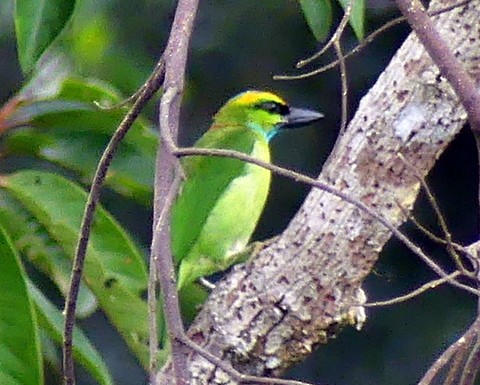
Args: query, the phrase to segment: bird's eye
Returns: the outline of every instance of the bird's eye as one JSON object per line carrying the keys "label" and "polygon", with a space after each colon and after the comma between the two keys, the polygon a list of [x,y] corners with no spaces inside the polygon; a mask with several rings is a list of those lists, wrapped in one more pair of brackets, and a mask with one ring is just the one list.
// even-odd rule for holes
{"label": "bird's eye", "polygon": [[275,114],[283,115],[287,115],[289,113],[289,109],[286,105],[275,102],[269,101],[265,102],[263,102],[258,105],[258,108],[269,112]]}

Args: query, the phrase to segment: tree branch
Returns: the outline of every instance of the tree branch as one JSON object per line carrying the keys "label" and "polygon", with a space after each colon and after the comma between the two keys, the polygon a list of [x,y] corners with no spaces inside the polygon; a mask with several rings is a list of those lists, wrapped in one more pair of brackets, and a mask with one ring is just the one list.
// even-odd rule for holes
{"label": "tree branch", "polygon": [[[280,375],[288,366],[308,355],[316,344],[323,342],[342,325],[353,324],[351,304],[358,303],[357,297],[363,280],[369,273],[382,248],[391,236],[391,231],[358,208],[328,193],[314,189],[309,195],[301,209],[281,236],[245,265],[235,267],[230,275],[217,286],[188,332],[191,339],[230,364],[240,372],[258,375]],[[400,152],[424,176],[466,121],[466,114],[457,99],[437,75],[438,71],[415,36],[410,36],[375,85],[363,99],[358,110],[323,170],[319,180],[353,197],[380,214],[398,228],[406,219],[405,214],[395,202],[410,210],[420,189],[417,176],[395,155]],[[454,54],[469,68],[478,68],[480,59],[471,53],[480,50],[479,41],[466,38],[480,34],[480,14],[478,2],[472,2],[462,8],[437,17],[436,25],[454,47]],[[220,369],[197,354],[192,354],[189,359],[192,384],[224,383],[232,384],[237,382],[226,378]],[[437,8],[447,5],[445,1],[431,4]],[[171,368],[167,366],[162,374],[168,376]]]}
{"label": "tree branch", "polygon": [[[472,385],[478,372],[480,359],[479,354],[480,348],[479,344],[480,330],[480,314],[477,308],[477,317],[467,331],[444,351],[428,370],[417,385],[430,385],[439,381],[441,376],[448,367],[445,380],[441,383],[447,384]],[[480,242],[476,242],[466,247],[470,256],[478,261],[480,257]],[[480,298],[477,306],[480,308]]]}
{"label": "tree branch", "polygon": [[[350,58],[364,49],[378,37],[388,30],[406,21],[405,17],[401,16],[401,17],[396,18],[389,21],[367,36],[357,45],[343,56],[345,60]],[[298,80],[307,78],[318,75],[335,67],[340,64],[340,60],[337,59],[321,67],[308,72],[297,75],[276,75],[272,78],[276,80]],[[471,2],[473,0],[462,0],[457,3],[442,7],[438,9],[428,11],[428,15],[433,17],[452,10],[456,8],[461,7]],[[324,51],[323,46],[321,50],[310,57],[299,61],[296,65],[297,68],[301,68],[305,65],[322,56],[325,50]]]}
{"label": "tree branch", "polygon": [[[191,148],[175,148],[171,150],[173,154],[180,157],[187,156],[215,156],[232,158],[241,160],[269,170],[276,175],[280,175],[336,196],[343,201],[351,204],[366,214],[375,219],[386,228],[391,231],[393,235],[430,267],[433,271],[453,285],[475,295],[480,295],[479,291],[468,286],[460,283],[453,279],[439,266],[418,247],[384,217],[376,211],[359,200],[352,195],[341,191],[333,186],[326,183],[288,169],[260,160],[256,158],[237,151],[220,149],[210,149],[190,147]],[[418,177],[417,170],[413,170],[414,175]],[[402,162],[406,162],[401,156]],[[402,209],[402,213],[406,212]],[[449,241],[446,241],[447,246]]]}
{"label": "tree branch", "polygon": [[97,167],[87,200],[81,225],[79,238],[76,249],[72,269],[68,294],[65,303],[65,312],[63,346],[63,362],[64,380],[66,385],[74,385],[75,381],[73,352],[72,348],[73,342],[73,334],[76,306],[83,268],[86,253],[95,211],[100,198],[100,193],[109,167],[119,145],[147,103],[153,96],[160,87],[163,81],[163,66],[161,58],[155,71],[141,88],[142,90],[137,99],[114,133],[102,155]]}
{"label": "tree branch", "polygon": [[[182,320],[176,288],[175,274],[170,246],[170,230],[169,226],[170,208],[177,190],[179,182],[179,178],[172,178],[175,172],[176,158],[172,155],[167,138],[171,138],[174,144],[177,139],[178,133],[181,98],[183,93],[185,72],[188,48],[199,0],[179,0],[176,11],[170,35],[165,52],[165,72],[164,93],[160,104],[159,123],[162,140],[157,156],[154,192],[154,228],[151,251],[155,266],[149,268],[156,268],[162,294],[166,324],[171,341],[174,372],[176,385],[187,385],[189,377],[187,362],[187,356],[189,349],[181,342],[185,333]],[[154,373],[151,373],[151,382],[155,381]]]}

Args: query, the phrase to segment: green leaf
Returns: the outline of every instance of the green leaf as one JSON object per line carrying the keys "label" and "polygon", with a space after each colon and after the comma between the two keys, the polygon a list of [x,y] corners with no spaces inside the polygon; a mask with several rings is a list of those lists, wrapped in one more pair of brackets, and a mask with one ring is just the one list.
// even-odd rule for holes
{"label": "green leaf", "polygon": [[318,41],[323,41],[327,36],[330,30],[332,23],[332,15],[331,0],[300,0],[300,4],[304,15],[307,22],[313,34]]}
{"label": "green leaf", "polygon": [[[69,286],[71,270],[71,258],[52,239],[43,226],[4,190],[0,190],[0,224],[4,227],[15,246],[32,264],[48,276],[57,286],[64,296],[66,296]],[[93,313],[98,305],[95,297],[91,290],[82,283],[80,289],[77,305],[77,317],[85,317]]]}
{"label": "green leaf", "polygon": [[37,322],[31,301],[27,290],[25,274],[19,258],[6,232],[0,226],[0,260],[1,264],[0,273],[0,385],[43,385],[42,357],[41,359]]}
{"label": "green leaf", "polygon": [[42,351],[42,355],[44,367],[48,366],[56,371],[62,366],[62,363],[58,346],[49,336],[46,331],[41,328],[39,330],[40,339],[40,343]]}
{"label": "green leaf", "polygon": [[[93,100],[103,104],[119,103],[120,99],[115,91],[99,82],[67,79],[57,97],[62,99],[39,101],[22,107],[16,112],[15,121],[35,127],[12,131],[4,140],[7,154],[29,154],[55,163],[67,169],[77,172],[85,183],[89,183],[93,177],[96,165],[111,136],[125,114],[120,110],[102,111],[93,105]],[[155,160],[158,136],[143,119],[137,119],[122,143],[107,175],[106,184],[119,193],[146,205],[151,203]]]}
{"label": "green leaf", "polygon": [[365,0],[338,0],[342,7],[345,9],[348,7],[349,1],[354,1],[350,18],[349,22],[353,29],[358,40],[362,40],[364,37],[364,31],[365,9]]}
{"label": "green leaf", "polygon": [[[87,134],[83,132],[64,132],[60,130],[55,131],[28,128],[15,131],[5,139],[6,153],[30,155],[52,162],[64,168],[78,173],[83,183],[88,184],[92,182],[97,163],[109,140],[109,136],[95,133]],[[110,168],[106,178],[106,184],[118,193],[128,198],[133,199],[145,206],[151,204],[154,164],[153,151],[144,155],[138,150],[124,144],[120,146]]]}
{"label": "green leaf", "polygon": [[[74,337],[73,352],[75,360],[79,362],[101,385],[112,385],[113,381],[107,368],[100,355],[80,329],[75,326],[74,333]],[[33,301],[35,303],[38,320],[40,327],[45,330],[52,339],[59,344],[62,344],[64,321],[64,317],[60,311],[30,282],[28,282],[28,288]]]}
{"label": "green leaf", "polygon": [[[132,350],[146,367],[148,360],[148,326],[147,305],[141,296],[147,285],[147,275],[145,263],[141,254],[130,238],[115,220],[100,206],[97,210],[85,262],[84,281],[94,293],[99,302],[100,306],[112,323],[120,332]],[[22,171],[0,178],[0,186],[8,190],[45,228],[50,235],[68,255],[73,255],[75,248],[87,194],[77,185],[58,175],[36,171]]]}
{"label": "green leaf", "polygon": [[75,7],[75,0],[16,0],[15,15],[15,25],[19,58],[20,64],[24,73],[27,73],[31,71],[42,54],[50,45],[60,33],[63,29],[72,15]]}
{"label": "green leaf", "polygon": [[60,92],[55,96],[59,99],[79,101],[89,103],[97,102],[101,105],[111,105],[119,103],[122,99],[120,93],[109,84],[105,82],[95,79],[89,79],[67,78],[63,83]]}

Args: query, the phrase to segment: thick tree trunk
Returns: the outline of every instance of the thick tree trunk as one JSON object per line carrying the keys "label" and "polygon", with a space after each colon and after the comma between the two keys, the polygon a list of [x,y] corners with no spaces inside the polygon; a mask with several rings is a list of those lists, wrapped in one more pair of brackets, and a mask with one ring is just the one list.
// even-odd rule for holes
{"label": "thick tree trunk", "polygon": [[[236,268],[214,291],[189,331],[190,338],[244,373],[260,375],[279,375],[294,362],[304,359],[318,343],[325,342],[329,335],[342,325],[356,322],[356,305],[361,286],[391,234],[381,223],[352,205],[328,193],[314,189],[288,227],[277,240],[248,263]],[[448,85],[441,77],[415,36],[410,35],[377,82],[363,99],[358,110],[319,177],[371,207],[397,227],[406,220],[395,201],[410,210],[419,192],[419,182],[396,154],[401,153],[425,176],[466,121],[466,114]],[[480,78],[480,2],[472,1],[468,5],[435,17],[436,27],[474,77]],[[190,360],[193,384],[228,383],[228,377],[198,355],[192,354]],[[171,370],[168,366],[159,375],[159,383],[170,383]],[[452,5],[452,0],[435,1],[430,9]]]}

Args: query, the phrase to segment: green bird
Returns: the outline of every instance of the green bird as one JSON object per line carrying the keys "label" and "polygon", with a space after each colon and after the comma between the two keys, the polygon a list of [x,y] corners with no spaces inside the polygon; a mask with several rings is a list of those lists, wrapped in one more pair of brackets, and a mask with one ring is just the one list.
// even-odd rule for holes
{"label": "green bird", "polygon": [[[171,215],[172,253],[178,267],[178,286],[179,290],[191,284],[200,278],[226,269],[234,263],[240,252],[244,250],[255,228],[264,207],[269,191],[271,171],[236,159],[204,156],[185,157],[182,162],[186,176],[176,201],[173,206]],[[310,110],[290,107],[282,98],[270,92],[254,91],[246,91],[230,99],[217,113],[209,130],[195,143],[194,147],[202,148],[235,150],[257,158],[265,162],[270,162],[269,142],[278,133],[284,129],[300,127],[316,121],[323,117],[321,113]]]}

